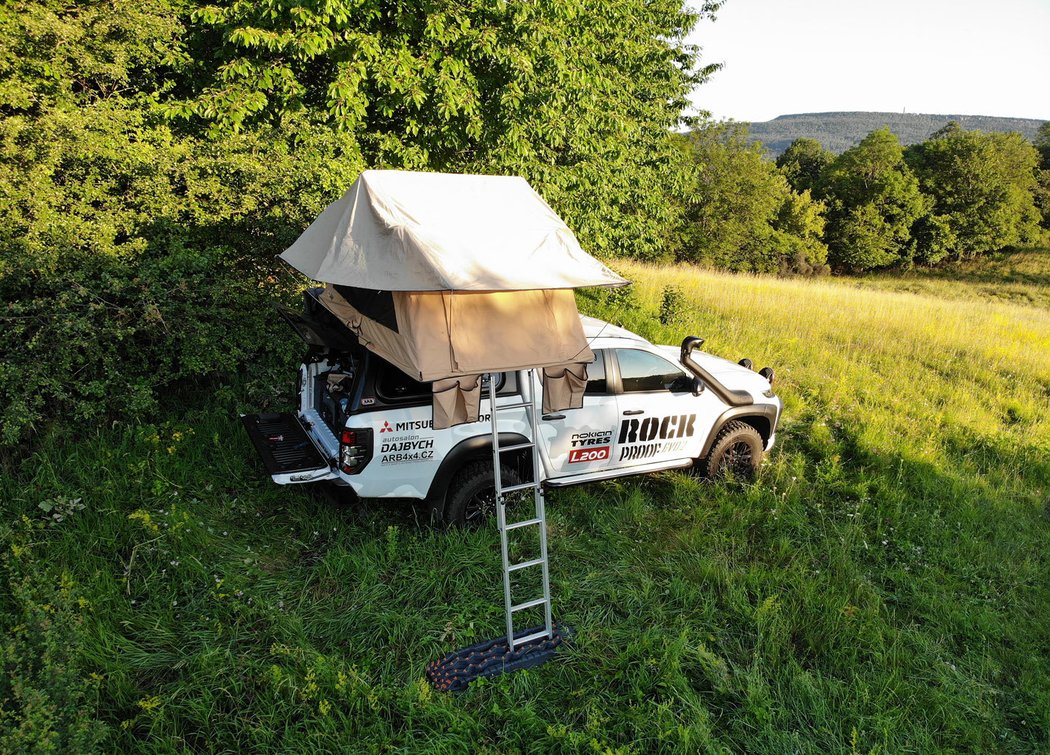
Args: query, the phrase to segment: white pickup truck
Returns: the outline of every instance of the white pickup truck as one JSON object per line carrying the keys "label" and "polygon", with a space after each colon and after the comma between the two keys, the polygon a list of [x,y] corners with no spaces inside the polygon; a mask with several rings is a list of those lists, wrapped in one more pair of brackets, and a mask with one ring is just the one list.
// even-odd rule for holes
{"label": "white pickup truck", "polygon": [[[431,385],[417,382],[381,358],[359,346],[353,336],[316,302],[317,290],[307,292],[304,313],[281,312],[310,347],[298,376],[299,406],[294,414],[255,414],[242,417],[249,434],[274,481],[279,484],[327,482],[350,490],[361,498],[402,498],[426,500],[433,519],[460,525],[483,519],[494,506],[490,401],[483,397],[479,422],[433,430]],[[697,350],[703,340],[687,337],[680,347],[654,345],[634,333],[593,318],[582,317],[585,335],[597,359],[588,366],[588,380],[581,408],[539,415],[539,479],[550,488],[690,466],[713,478],[728,472],[738,478],[752,475],[773,443],[782,403],[772,390],[773,370],[752,371],[749,359],[736,364]],[[498,374],[497,405],[540,399],[540,380],[524,371]],[[498,411],[499,444],[504,447],[529,441],[526,408]],[[532,480],[531,454],[504,454],[503,483],[515,477]]]}

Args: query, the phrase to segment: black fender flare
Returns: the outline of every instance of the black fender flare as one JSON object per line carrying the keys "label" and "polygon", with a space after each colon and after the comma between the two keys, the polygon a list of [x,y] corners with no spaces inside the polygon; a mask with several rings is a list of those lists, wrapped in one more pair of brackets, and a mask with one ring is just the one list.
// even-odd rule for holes
{"label": "black fender flare", "polygon": [[[430,485],[425,499],[433,505],[442,503],[452,479],[468,460],[487,452],[490,457],[492,453],[492,441],[490,433],[465,439],[453,447],[442,461]],[[503,447],[529,442],[526,437],[518,433],[503,432],[499,434],[499,445]]]}
{"label": "black fender flare", "polygon": [[754,405],[732,407],[721,414],[716,420],[709,435],[706,439],[698,458],[702,459],[707,457],[716,437],[725,424],[733,420],[739,420],[753,425],[763,438],[763,442],[768,442],[769,438],[775,431],[779,417],[777,406],[769,404],[758,404]]}

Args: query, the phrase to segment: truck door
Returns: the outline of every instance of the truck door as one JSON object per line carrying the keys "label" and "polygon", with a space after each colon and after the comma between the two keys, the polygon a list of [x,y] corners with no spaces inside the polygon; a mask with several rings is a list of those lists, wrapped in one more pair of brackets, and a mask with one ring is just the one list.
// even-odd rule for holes
{"label": "truck door", "polygon": [[617,405],[615,396],[608,392],[604,350],[595,350],[596,361],[588,366],[588,381],[582,407],[541,415],[540,430],[543,446],[550,463],[552,476],[561,477],[602,470],[609,467],[614,454]]}
{"label": "truck door", "polygon": [[617,431],[615,440],[616,454],[610,463],[612,468],[627,467],[655,462],[694,458],[699,455],[706,427],[699,416],[700,399],[692,394],[692,381],[682,368],[660,355],[639,348],[618,348],[610,351],[616,360],[622,389],[617,397]]}

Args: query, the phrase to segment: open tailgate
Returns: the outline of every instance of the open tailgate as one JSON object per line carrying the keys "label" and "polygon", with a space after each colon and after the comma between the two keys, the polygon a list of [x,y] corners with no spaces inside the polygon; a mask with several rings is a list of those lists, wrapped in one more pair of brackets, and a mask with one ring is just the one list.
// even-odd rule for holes
{"label": "open tailgate", "polygon": [[311,439],[297,416],[289,413],[262,413],[241,416],[243,424],[267,471],[278,484],[309,482],[336,477],[328,461]]}

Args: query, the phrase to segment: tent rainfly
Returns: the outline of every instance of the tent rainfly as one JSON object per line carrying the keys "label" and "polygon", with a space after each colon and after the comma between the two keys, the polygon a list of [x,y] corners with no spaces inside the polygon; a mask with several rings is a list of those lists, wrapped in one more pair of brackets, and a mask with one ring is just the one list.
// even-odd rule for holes
{"label": "tent rainfly", "polygon": [[580,286],[625,286],[628,282],[582,250],[572,231],[521,177],[469,175],[370,170],[363,172],[343,197],[329,206],[280,257],[302,273],[327,284],[319,301],[358,336],[362,344],[416,379],[433,383],[435,429],[478,419],[481,373],[543,367],[545,412],[581,405],[587,365],[595,359],[584,336],[572,290]]}

